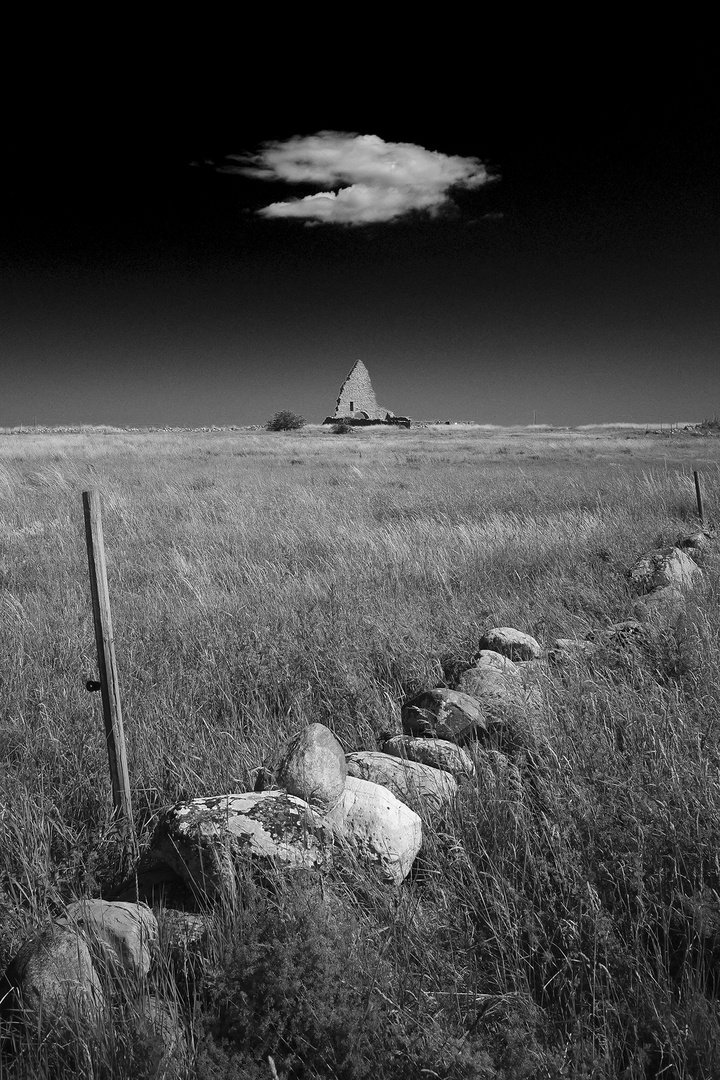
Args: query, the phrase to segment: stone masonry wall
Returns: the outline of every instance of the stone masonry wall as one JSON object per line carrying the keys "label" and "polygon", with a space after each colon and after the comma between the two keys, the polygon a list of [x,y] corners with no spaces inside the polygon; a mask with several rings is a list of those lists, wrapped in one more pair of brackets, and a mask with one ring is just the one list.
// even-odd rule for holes
{"label": "stone masonry wall", "polygon": [[384,419],[387,411],[378,406],[367,369],[360,359],[355,364],[346,378],[341,388],[334,417],[338,418],[366,413],[369,419]]}

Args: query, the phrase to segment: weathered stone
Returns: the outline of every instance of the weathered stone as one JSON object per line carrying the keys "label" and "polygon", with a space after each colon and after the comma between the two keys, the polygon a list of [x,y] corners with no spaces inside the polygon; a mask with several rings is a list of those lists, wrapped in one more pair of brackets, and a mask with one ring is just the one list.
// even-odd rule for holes
{"label": "weathered stone", "polygon": [[488,649],[482,649],[474,659],[473,666],[477,668],[488,668],[517,675],[517,665],[507,656],[497,651]]}
{"label": "weathered stone", "polygon": [[283,791],[265,791],[234,794],[212,798],[199,798],[172,808],[164,814],[157,826],[151,842],[152,853],[163,860],[181,875],[196,893],[214,899],[223,894],[234,896],[238,885],[236,867],[257,859],[287,869],[309,869],[327,865],[332,859],[332,834],[323,817],[306,802]]}
{"label": "weathered stone", "polygon": [[105,996],[86,941],[79,929],[66,925],[52,924],[23,944],[5,973],[5,985],[15,1006],[20,1009],[27,1023],[42,1030],[63,1025],[70,1018],[82,1020],[93,1026],[97,1023],[105,1005]]}
{"label": "weathered stone", "polygon": [[342,795],[347,774],[345,755],[341,745],[329,728],[319,723],[313,723],[296,735],[291,742],[276,775],[278,784],[286,789],[288,793],[325,809],[333,806]]}
{"label": "weathered stone", "polygon": [[444,739],[461,744],[489,734],[486,719],[477,701],[466,693],[442,688],[437,688],[422,692],[403,704],[401,712],[403,729],[406,734],[427,737]]}
{"label": "weathered stone", "polygon": [[686,594],[683,588],[673,584],[657,587],[639,597],[636,601],[634,607],[636,614],[647,617],[652,615],[671,616],[682,611],[686,601]]}
{"label": "weathered stone", "polygon": [[176,1008],[156,995],[149,995],[145,1001],[140,1031],[144,1039],[146,1073],[155,1080],[174,1080],[186,1074],[186,1066],[189,1056],[189,1047],[184,1025]]}
{"label": "weathered stone", "polygon": [[601,647],[597,642],[585,639],[576,639],[558,638],[554,642],[548,657],[555,663],[581,662],[589,660],[600,651]]}
{"label": "weathered stone", "polygon": [[420,817],[385,787],[353,776],[348,776],[343,797],[327,816],[339,840],[347,844],[362,861],[376,867],[385,879],[399,885],[409,872],[422,843],[422,829]]}
{"label": "weathered stone", "polygon": [[387,788],[402,800],[411,804],[431,803],[435,807],[451,802],[457,794],[457,781],[449,773],[419,762],[407,760],[383,752],[362,751],[347,755],[348,775],[382,785]]}
{"label": "weathered stone", "polygon": [[158,941],[158,928],[155,914],[144,904],[85,899],[70,904],[66,910],[66,918],[69,925],[75,924],[80,927],[91,948],[97,946],[103,959],[111,968],[118,967],[136,978],[145,978],[150,968],[152,956]]}
{"label": "weathered stone", "polygon": [[712,535],[703,530],[699,530],[678,540],[676,546],[685,552],[693,558],[700,558],[712,548]]}
{"label": "weathered stone", "polygon": [[360,359],[353,366],[342,385],[337,401],[334,419],[349,417],[373,419],[385,419],[388,411],[378,406],[367,369]]}
{"label": "weathered stone", "polygon": [[505,706],[521,706],[525,704],[525,686],[514,664],[509,668],[501,668],[485,663],[468,668],[461,676],[458,683],[458,690],[476,699],[482,709],[492,708],[496,710]]}
{"label": "weathered stone", "polygon": [[476,770],[472,760],[465,750],[452,741],[441,739],[419,738],[409,735],[396,735],[385,741],[382,746],[384,753],[412,761],[417,761],[434,768],[444,770],[459,779],[472,776]]}
{"label": "weathered stone", "polygon": [[686,552],[677,547],[672,547],[653,551],[640,555],[628,573],[630,584],[636,593],[645,594],[666,586],[673,586],[679,589],[691,588],[702,572]]}
{"label": "weathered stone", "polygon": [[479,650],[491,650],[502,654],[515,661],[522,661],[535,659],[539,657],[542,651],[540,645],[534,637],[511,627],[499,627],[488,630],[481,638],[479,644]]}

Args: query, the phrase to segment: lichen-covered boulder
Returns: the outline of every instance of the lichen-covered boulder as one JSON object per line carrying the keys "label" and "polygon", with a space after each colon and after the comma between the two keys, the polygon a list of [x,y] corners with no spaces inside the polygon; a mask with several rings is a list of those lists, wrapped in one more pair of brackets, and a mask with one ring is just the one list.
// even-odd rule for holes
{"label": "lichen-covered boulder", "polygon": [[463,748],[448,740],[428,738],[419,738],[409,735],[396,735],[385,741],[382,746],[384,753],[414,761],[448,772],[458,779],[472,776],[476,770],[471,758]]}
{"label": "lichen-covered boulder", "polygon": [[422,843],[422,827],[420,817],[386,787],[348,775],[342,799],[327,815],[339,841],[347,845],[362,862],[375,867],[385,879],[399,885],[409,872]]}
{"label": "lichen-covered boulder", "polygon": [[175,870],[191,887],[196,894],[214,899],[223,894],[235,897],[238,884],[238,866],[248,867],[256,859],[280,868],[295,869],[311,869],[327,866],[332,860],[332,833],[323,816],[306,802],[283,791],[262,791],[196,799],[173,807],[164,814],[157,826],[151,842],[151,851]]}
{"label": "lichen-covered boulder", "polygon": [[296,735],[292,740],[278,769],[276,777],[279,786],[284,787],[288,793],[320,807],[328,808],[334,805],[343,794],[347,772],[344,752],[339,742],[330,729],[319,723],[313,723]]}
{"label": "lichen-covered boulder", "polygon": [[444,688],[436,688],[422,692],[404,703],[401,710],[402,725],[405,734],[423,737],[438,738],[451,741],[461,745],[488,735],[488,725],[479,703],[466,693]]}
{"label": "lichen-covered boulder", "polygon": [[672,586],[680,590],[691,588],[703,573],[690,556],[677,546],[648,552],[639,556],[628,573],[630,584],[635,592],[642,595],[667,586]]}
{"label": "lichen-covered boulder", "polygon": [[80,927],[87,942],[110,968],[120,968],[137,978],[145,978],[150,968],[152,956],[158,941],[158,929],[156,917],[147,905],[140,903],[114,902],[101,900],[84,899],[71,903],[67,908],[63,922]]}
{"label": "lichen-covered boulder", "polygon": [[539,657],[542,651],[540,645],[536,639],[530,635],[511,627],[496,627],[485,632],[479,642],[479,649],[495,651],[515,661],[533,660]]}
{"label": "lichen-covered boulder", "polygon": [[105,996],[87,944],[81,931],[76,927],[53,923],[25,942],[7,968],[3,982],[5,986],[3,1008],[14,1007],[19,1011],[28,1025],[43,1031],[63,1025],[70,1018],[83,1020],[91,1027],[97,1026],[105,1006]]}
{"label": "lichen-covered boulder", "polygon": [[449,773],[419,762],[408,760],[382,752],[370,751],[361,751],[347,755],[348,775],[383,785],[403,801],[415,806],[427,804],[435,808],[452,802],[457,794],[458,786],[454,777]]}

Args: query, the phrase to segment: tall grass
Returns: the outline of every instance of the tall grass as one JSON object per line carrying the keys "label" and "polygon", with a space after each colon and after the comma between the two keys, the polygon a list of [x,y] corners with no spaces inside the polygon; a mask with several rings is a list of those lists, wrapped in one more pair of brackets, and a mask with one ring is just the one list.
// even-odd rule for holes
{"label": "tall grass", "polygon": [[[622,434],[432,430],[364,431],[340,440],[325,432],[67,433],[0,438],[0,968],[32,929],[77,895],[107,895],[128,867],[110,812],[106,757],[97,700],[83,689],[95,666],[80,494],[89,485],[100,488],[136,826],[145,844],[161,808],[180,799],[250,788],[255,768],[273,763],[288,736],[311,719],[331,726],[347,749],[375,748],[381,731],[398,728],[402,697],[442,681],[448,666],[468,660],[488,625],[518,625],[549,645],[556,636],[580,636],[634,614],[624,574],[636,554],[693,527],[693,467],[701,467],[708,509],[720,496],[719,456],[713,439],[654,440]],[[703,585],[681,618],[652,630],[645,645],[546,678],[546,738],[515,758],[524,780],[522,795],[503,770],[465,786],[456,807],[425,822],[423,849],[412,879],[388,896],[344,863],[319,898],[313,881],[276,882],[270,895],[249,884],[243,910],[215,913],[211,957],[189,982],[164,954],[158,968],[161,994],[174,998],[190,1026],[189,1074],[210,1078],[268,1076],[270,1053],[281,1075],[344,1077],[710,1077],[720,1074],[715,925],[720,926],[718,719],[720,712],[718,560],[711,555]],[[95,1076],[140,1076],[127,1018],[120,1010],[91,1054]],[[0,1076],[50,1076],[62,1066],[39,1053],[0,1066]]]}

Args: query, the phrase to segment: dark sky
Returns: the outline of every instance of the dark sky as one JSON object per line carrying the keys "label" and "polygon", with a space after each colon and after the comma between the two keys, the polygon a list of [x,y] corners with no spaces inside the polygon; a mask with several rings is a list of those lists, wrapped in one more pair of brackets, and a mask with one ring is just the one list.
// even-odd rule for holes
{"label": "dark sky", "polygon": [[[357,358],[366,363],[380,404],[419,419],[435,418],[496,423],[676,422],[697,421],[720,411],[720,134],[717,93],[710,79],[643,78],[635,67],[584,71],[582,61],[550,82],[542,65],[521,71],[502,55],[453,79],[423,60],[423,77],[408,81],[409,63],[370,93],[350,74],[339,86],[339,71],[277,82],[270,73],[207,75],[213,66],[181,71],[104,68],[101,56],[91,67],[43,74],[34,94],[13,114],[4,140],[8,186],[0,252],[0,424],[220,425],[262,423],[278,409],[289,408],[318,423],[333,407],[341,382]],[[262,218],[259,208],[314,191],[222,172],[217,167],[266,143],[325,131],[356,133],[483,161],[498,180],[456,193],[440,213],[356,226]]]}

